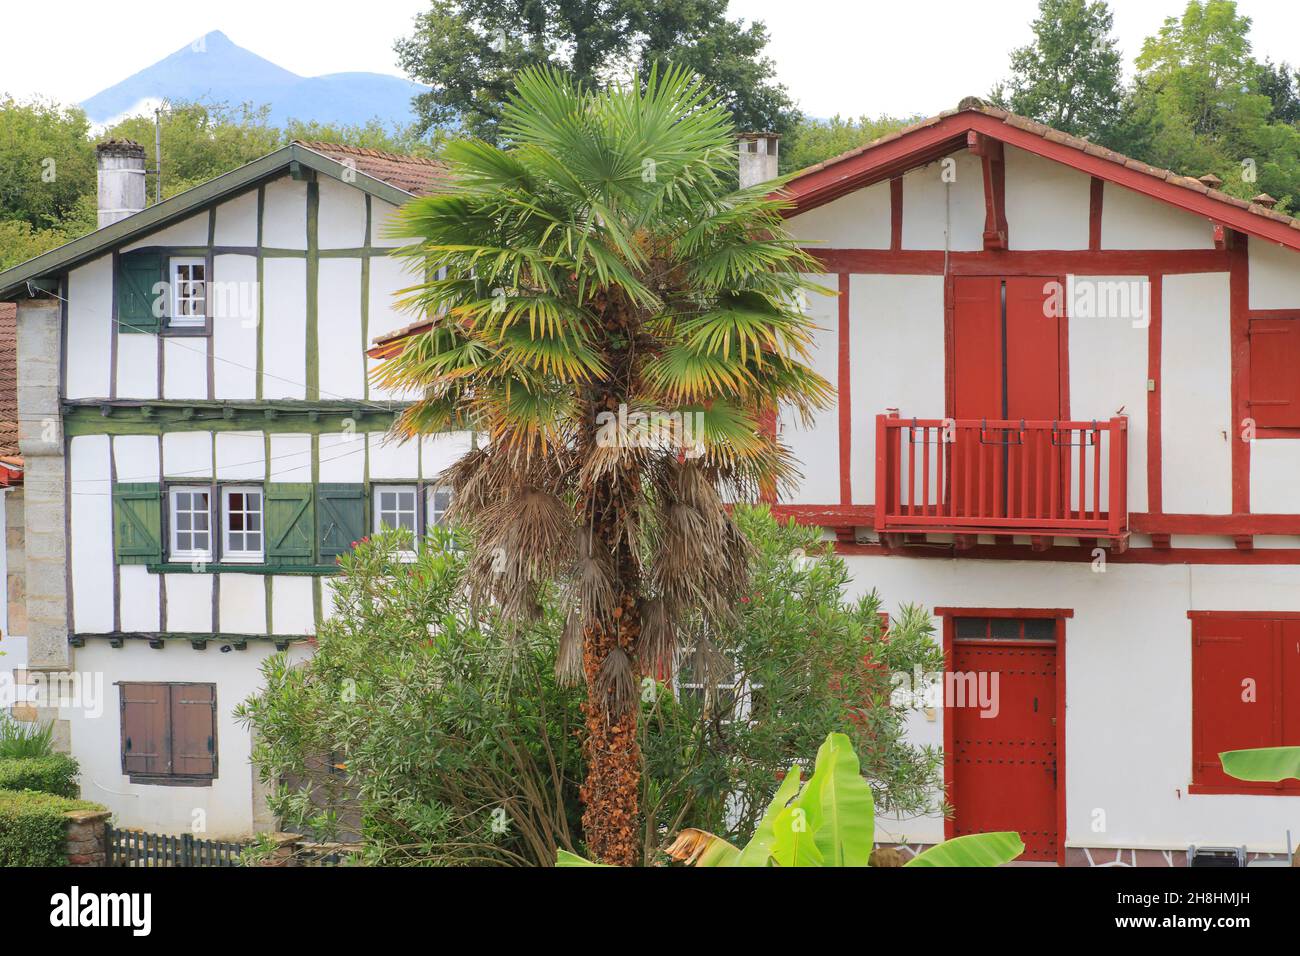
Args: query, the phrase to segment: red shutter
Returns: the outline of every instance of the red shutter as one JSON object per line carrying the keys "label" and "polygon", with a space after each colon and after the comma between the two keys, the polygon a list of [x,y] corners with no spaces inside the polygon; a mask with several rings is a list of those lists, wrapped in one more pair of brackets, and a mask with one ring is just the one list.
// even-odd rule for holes
{"label": "red shutter", "polygon": [[122,772],[129,775],[166,775],[169,770],[168,712],[169,708],[168,684],[122,683],[119,687],[121,706]]}
{"label": "red shutter", "polygon": [[[1281,664],[1281,703],[1282,710],[1280,746],[1300,746],[1300,621],[1289,620],[1282,622],[1279,653]],[[1300,785],[1293,781],[1288,784],[1288,789],[1300,789]]]}
{"label": "red shutter", "polygon": [[1250,342],[1249,410],[1258,427],[1300,427],[1300,375],[1295,374],[1300,365],[1300,316],[1293,318],[1268,318],[1252,319],[1249,324]]}
{"label": "red shutter", "polygon": [[215,684],[176,684],[170,686],[171,704],[172,752],[172,774],[182,776],[215,776],[216,762],[216,729]]}
{"label": "red shutter", "polygon": [[1249,790],[1260,787],[1228,777],[1222,770],[1218,754],[1230,750],[1278,746],[1281,693],[1277,651],[1280,622],[1248,618],[1216,618],[1197,618],[1193,624],[1193,785]]}

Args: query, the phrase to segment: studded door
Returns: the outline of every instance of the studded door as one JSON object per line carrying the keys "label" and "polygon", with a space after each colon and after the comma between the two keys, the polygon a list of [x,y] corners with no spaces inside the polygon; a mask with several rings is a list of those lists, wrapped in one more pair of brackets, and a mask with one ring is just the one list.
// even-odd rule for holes
{"label": "studded door", "polygon": [[1055,619],[957,618],[954,622],[951,669],[946,698],[946,718],[952,721],[948,770],[948,796],[954,808],[954,835],[1011,830],[1019,833],[1026,847],[1022,861],[1056,861],[1058,857],[1057,795],[1058,791]]}

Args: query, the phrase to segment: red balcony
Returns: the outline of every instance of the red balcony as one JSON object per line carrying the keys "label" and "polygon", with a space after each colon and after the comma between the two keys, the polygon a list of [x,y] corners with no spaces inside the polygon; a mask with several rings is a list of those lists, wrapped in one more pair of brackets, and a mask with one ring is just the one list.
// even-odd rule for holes
{"label": "red balcony", "polygon": [[1058,421],[918,419],[879,414],[877,418],[875,528],[880,534],[925,533],[1024,535],[1040,538],[1055,536],[1125,540],[1128,530],[1127,493],[1127,417],[1118,417],[1103,421]]}

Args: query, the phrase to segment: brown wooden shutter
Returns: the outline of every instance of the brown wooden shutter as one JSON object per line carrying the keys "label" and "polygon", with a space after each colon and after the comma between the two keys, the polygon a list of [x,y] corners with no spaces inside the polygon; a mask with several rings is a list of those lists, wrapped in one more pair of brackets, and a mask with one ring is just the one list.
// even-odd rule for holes
{"label": "brown wooden shutter", "polygon": [[165,775],[169,769],[169,684],[123,683],[119,685],[120,697],[122,762],[123,773],[131,775]]}
{"label": "brown wooden shutter", "polygon": [[1300,315],[1294,318],[1268,318],[1252,319],[1249,324],[1250,342],[1249,413],[1259,427],[1300,427],[1300,376],[1296,371],[1300,366]]}
{"label": "brown wooden shutter", "polygon": [[216,705],[215,684],[175,684],[170,686],[171,704],[172,774],[180,776],[215,776],[216,764]]}

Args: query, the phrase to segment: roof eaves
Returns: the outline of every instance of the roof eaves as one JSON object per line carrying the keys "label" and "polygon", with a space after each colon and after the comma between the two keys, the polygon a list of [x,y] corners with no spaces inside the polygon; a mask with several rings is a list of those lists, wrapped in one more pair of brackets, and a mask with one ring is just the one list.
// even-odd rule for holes
{"label": "roof eaves", "polygon": [[291,144],[149,207],[122,220],[89,233],[0,273],[0,302],[20,297],[27,282],[60,273],[106,250],[131,241],[136,237],[158,229],[173,221],[206,208],[258,182],[271,177],[281,169],[294,162],[344,183],[351,184],[383,200],[400,206],[414,195],[300,145]]}

